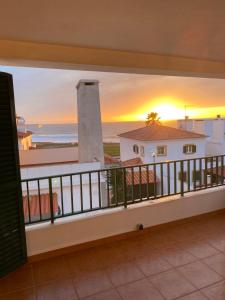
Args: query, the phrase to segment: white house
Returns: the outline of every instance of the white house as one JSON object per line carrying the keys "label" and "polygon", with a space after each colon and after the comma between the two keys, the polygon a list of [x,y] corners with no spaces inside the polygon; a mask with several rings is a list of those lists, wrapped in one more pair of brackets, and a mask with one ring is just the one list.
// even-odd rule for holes
{"label": "white house", "polygon": [[[153,125],[140,128],[135,130],[120,134],[120,147],[121,161],[124,161],[136,158],[140,158],[144,164],[167,162],[163,164],[158,164],[155,166],[149,166],[150,171],[155,171],[155,175],[161,183],[162,189],[159,194],[165,194],[168,192],[179,192],[181,188],[180,184],[181,168],[183,169],[184,188],[192,188],[194,183],[194,177],[196,182],[196,177],[200,178],[198,169],[201,161],[196,159],[205,156],[206,156],[206,136],[202,134],[174,128],[157,124],[153,124]],[[184,160],[186,159],[195,159],[197,161],[184,162],[182,167],[180,162],[176,162],[176,169],[173,160]],[[168,176],[170,183],[168,186]]]}
{"label": "white house", "polygon": [[141,158],[144,163],[150,163],[185,159],[201,157],[205,156],[205,150],[206,136],[202,134],[187,131],[182,129],[178,129],[166,126],[159,124],[155,124],[150,126],[146,126],[135,130],[120,134],[120,149],[121,161],[132,159],[137,157]]}

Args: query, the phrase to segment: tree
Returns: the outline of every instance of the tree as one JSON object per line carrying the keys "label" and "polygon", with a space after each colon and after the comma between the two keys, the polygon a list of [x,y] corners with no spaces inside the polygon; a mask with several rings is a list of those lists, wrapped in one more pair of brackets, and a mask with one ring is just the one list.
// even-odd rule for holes
{"label": "tree", "polygon": [[146,120],[146,126],[150,126],[154,124],[160,124],[160,117],[159,117],[157,112],[152,112],[148,114]]}

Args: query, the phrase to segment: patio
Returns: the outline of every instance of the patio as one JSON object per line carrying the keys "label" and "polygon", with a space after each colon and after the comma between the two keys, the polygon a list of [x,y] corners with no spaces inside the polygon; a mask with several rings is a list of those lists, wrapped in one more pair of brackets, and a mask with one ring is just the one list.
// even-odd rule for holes
{"label": "patio", "polygon": [[225,299],[225,212],[201,216],[178,222],[160,226],[152,230],[146,230],[126,239],[115,241],[96,247],[28,264],[0,280],[0,300],[41,299],[78,299],[101,300],[121,299],[158,300],[168,299],[197,300],[211,299],[216,300]]}

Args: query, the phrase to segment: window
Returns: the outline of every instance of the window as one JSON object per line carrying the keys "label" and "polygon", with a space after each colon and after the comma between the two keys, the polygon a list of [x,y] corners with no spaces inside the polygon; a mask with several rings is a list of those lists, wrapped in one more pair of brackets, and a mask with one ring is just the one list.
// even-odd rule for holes
{"label": "window", "polygon": [[140,146],[140,154],[143,158],[145,155],[145,150],[144,146]]}
{"label": "window", "polygon": [[139,153],[139,149],[138,145],[133,145],[133,151],[136,155],[137,154]]}
{"label": "window", "polygon": [[166,156],[167,152],[167,146],[157,146],[157,156]]}
{"label": "window", "polygon": [[183,148],[183,153],[186,154],[191,154],[196,153],[196,145],[192,144],[186,144],[188,145],[184,145]]}

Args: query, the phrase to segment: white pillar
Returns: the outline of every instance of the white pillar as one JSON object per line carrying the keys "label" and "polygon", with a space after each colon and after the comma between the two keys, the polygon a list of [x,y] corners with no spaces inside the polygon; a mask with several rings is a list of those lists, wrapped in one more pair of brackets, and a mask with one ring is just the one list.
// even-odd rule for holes
{"label": "white pillar", "polygon": [[78,123],[78,141],[79,145],[78,150],[79,158],[79,162],[83,163],[88,162],[98,161],[104,164],[104,160],[103,141],[102,134],[101,113],[100,109],[99,88],[99,82],[96,80],[80,80],[77,86],[77,101]]}

